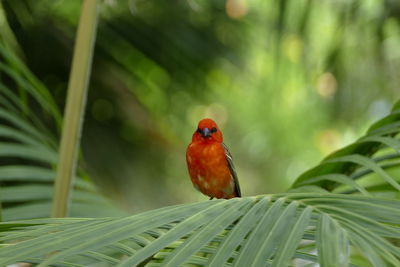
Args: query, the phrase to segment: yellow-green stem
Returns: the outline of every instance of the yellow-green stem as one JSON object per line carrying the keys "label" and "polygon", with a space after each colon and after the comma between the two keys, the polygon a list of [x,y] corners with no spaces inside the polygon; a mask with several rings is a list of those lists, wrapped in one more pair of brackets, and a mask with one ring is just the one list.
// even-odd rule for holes
{"label": "yellow-green stem", "polygon": [[64,217],[68,215],[68,210],[73,182],[75,175],[80,139],[86,101],[87,91],[91,68],[94,46],[96,35],[97,21],[99,9],[99,0],[83,0],[81,13],[75,45],[69,82],[68,86],[67,99],[64,115],[64,119],[60,146],[54,195],[51,216],[54,217]]}

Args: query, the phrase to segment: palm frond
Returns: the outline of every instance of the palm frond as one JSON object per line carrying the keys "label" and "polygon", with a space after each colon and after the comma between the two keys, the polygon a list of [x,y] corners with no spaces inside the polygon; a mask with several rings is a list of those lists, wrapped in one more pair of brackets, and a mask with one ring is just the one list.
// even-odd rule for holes
{"label": "palm frond", "polygon": [[330,155],[326,158],[317,166],[302,174],[296,181],[293,186],[294,190],[299,190],[300,187],[314,185],[336,193],[353,193],[358,192],[365,195],[376,194],[382,195],[387,194],[399,194],[400,190],[400,180],[398,175],[392,175],[391,172],[400,166],[400,142],[399,138],[400,128],[400,110],[397,103],[390,114],[371,126],[364,136],[352,144]]}
{"label": "palm frond", "polygon": [[155,266],[162,261],[162,266],[180,266],[184,264],[199,264],[203,266],[288,266],[293,259],[301,259],[310,262],[318,261],[322,266],[347,266],[351,262],[350,251],[360,250],[365,261],[378,266],[398,266],[400,262],[400,248],[392,243],[400,240],[400,228],[397,224],[400,220],[399,206],[400,201],[354,195],[302,193],[286,193],[282,194],[227,200],[219,200],[169,207],[123,218],[77,219],[72,218],[60,219],[46,219],[5,222],[0,225],[2,246],[0,253],[0,264],[5,265],[17,262],[30,262],[45,266],[51,265],[72,266],[77,262],[86,264],[101,263],[116,266],[134,266],[145,263]]}

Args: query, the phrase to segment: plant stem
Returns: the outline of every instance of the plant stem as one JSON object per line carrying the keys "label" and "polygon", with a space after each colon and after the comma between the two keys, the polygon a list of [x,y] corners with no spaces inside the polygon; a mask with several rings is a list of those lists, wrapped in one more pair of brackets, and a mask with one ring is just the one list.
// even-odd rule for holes
{"label": "plant stem", "polygon": [[96,35],[97,21],[99,9],[99,0],[83,0],[82,7],[74,51],[67,95],[67,100],[65,109],[63,126],[60,145],[59,156],[52,209],[51,214],[52,217],[64,217],[68,215],[68,210],[73,183],[75,174],[82,126],[86,101],[87,91],[91,68],[94,46]]}

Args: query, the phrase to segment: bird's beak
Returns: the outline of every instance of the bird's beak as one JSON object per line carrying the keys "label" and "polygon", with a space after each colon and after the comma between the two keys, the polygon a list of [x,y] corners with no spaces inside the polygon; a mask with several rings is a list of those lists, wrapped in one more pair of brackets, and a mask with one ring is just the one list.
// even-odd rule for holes
{"label": "bird's beak", "polygon": [[201,132],[201,134],[204,138],[212,136],[211,135],[211,133],[209,129],[208,128],[204,128]]}

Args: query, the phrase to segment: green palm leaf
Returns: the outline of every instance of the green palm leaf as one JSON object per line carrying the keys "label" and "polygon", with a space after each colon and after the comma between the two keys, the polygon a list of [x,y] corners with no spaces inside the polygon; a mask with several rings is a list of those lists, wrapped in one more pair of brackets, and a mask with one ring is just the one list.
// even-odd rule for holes
{"label": "green palm leaf", "polygon": [[[303,244],[308,243],[317,253],[318,260],[322,266],[345,266],[350,260],[349,255],[352,250],[361,250],[366,261],[381,266],[398,266],[400,262],[400,248],[387,241],[389,236],[391,241],[400,240],[400,227],[393,222],[400,222],[399,201],[352,195],[328,194],[287,193],[283,194],[227,200],[219,200],[169,207],[123,218],[79,219],[49,219],[9,222],[1,223],[3,247],[0,251],[0,264],[5,265],[17,262],[27,262],[40,263],[39,266],[55,265],[70,266],[85,257],[85,264],[104,263],[121,266],[135,266],[146,262],[150,265],[161,261],[163,266],[179,266],[189,263],[212,266],[286,266],[294,259],[305,259],[304,255],[309,255],[309,259],[313,259],[312,255],[302,250]],[[373,212],[374,217],[367,216]]]}
{"label": "green palm leaf", "polygon": [[393,193],[398,194],[400,191],[400,180],[397,175],[391,175],[389,171],[400,166],[400,141],[398,137],[400,132],[400,111],[397,103],[391,113],[387,116],[371,126],[366,135],[354,143],[330,155],[317,166],[302,174],[296,181],[292,187],[296,190],[305,186],[318,186],[333,192],[344,193],[350,193],[359,192],[365,195],[388,193]]}

